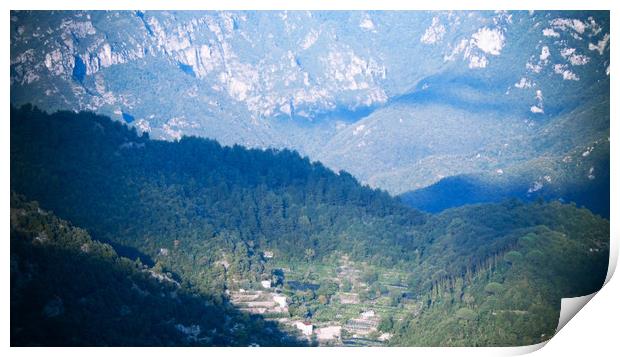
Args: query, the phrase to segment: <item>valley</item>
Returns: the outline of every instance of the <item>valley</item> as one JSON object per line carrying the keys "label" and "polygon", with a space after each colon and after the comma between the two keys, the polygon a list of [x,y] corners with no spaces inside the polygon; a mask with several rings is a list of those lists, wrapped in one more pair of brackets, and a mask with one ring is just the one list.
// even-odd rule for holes
{"label": "valley", "polygon": [[11,346],[220,346],[224,347],[303,346],[526,346],[550,340],[556,331],[562,298],[588,295],[600,289],[607,274],[610,252],[610,11],[10,11],[10,188]]}
{"label": "valley", "polygon": [[[430,215],[407,207],[384,192],[360,185],[346,172],[335,173],[292,152],[225,147],[205,139],[185,138],[177,142],[156,141],[108,118],[88,113],[59,112],[48,114],[28,105],[11,112],[11,188],[85,229],[96,239],[141,252],[127,259],[142,267],[141,255],[153,262],[145,267],[158,281],[209,296],[214,306],[230,306],[244,319],[274,323],[296,343],[315,345],[371,345],[408,346],[517,345],[538,343],[551,337],[557,324],[560,297],[585,295],[599,288],[607,272],[609,222],[584,208],[558,202],[525,203],[515,199],[491,204],[467,205]],[[242,343],[264,345],[254,340],[231,338],[205,344],[225,345]],[[195,342],[205,337],[205,327],[195,328],[183,323],[185,333],[195,334]],[[247,329],[231,322],[229,333],[247,335]]]}
{"label": "valley", "polygon": [[[157,139],[178,140],[184,135],[212,138],[222,144],[261,148],[289,148],[336,171],[346,170],[363,183],[398,195],[427,188],[445,178],[473,175],[503,186],[495,196],[470,199],[468,203],[496,201],[511,197],[571,200],[605,215],[607,210],[586,198],[605,182],[566,182],[584,192],[576,196],[555,188],[529,196],[528,189],[556,169],[552,164],[536,165],[536,171],[526,172],[521,168],[548,158],[562,158],[575,149],[609,138],[609,16],[604,11],[475,11],[403,12],[393,11],[307,12],[299,11],[265,12],[154,11],[11,13],[11,104],[18,106],[29,102],[45,110],[89,110],[125,122]],[[405,200],[419,209],[428,206],[415,200]],[[497,172],[511,172],[515,174],[498,177]],[[604,161],[592,166],[603,171]],[[437,206],[454,207],[449,201]]]}
{"label": "valley", "polygon": [[231,302],[242,310],[263,315],[268,319],[289,327],[292,334],[299,334],[310,342],[323,346],[385,346],[391,336],[389,325],[408,317],[416,317],[420,312],[422,307],[420,302],[416,301],[413,294],[403,282],[407,278],[403,272],[351,262],[348,256],[337,253],[319,263],[299,263],[283,266],[279,266],[276,259],[265,262],[265,270],[274,272],[270,280],[264,280],[253,286],[246,281],[239,284],[245,288],[230,292]]}

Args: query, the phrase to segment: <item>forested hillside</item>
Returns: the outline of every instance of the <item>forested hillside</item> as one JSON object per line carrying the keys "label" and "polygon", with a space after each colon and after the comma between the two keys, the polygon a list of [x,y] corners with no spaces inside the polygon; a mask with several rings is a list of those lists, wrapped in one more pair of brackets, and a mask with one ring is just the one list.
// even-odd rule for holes
{"label": "forested hillside", "polygon": [[588,210],[558,203],[544,204],[524,204],[514,200],[505,203],[468,206],[448,210],[430,219],[428,236],[435,237],[419,270],[428,280],[420,286],[428,309],[417,318],[407,319],[393,327],[397,337],[391,342],[395,345],[501,346],[534,344],[552,337],[558,324],[561,298],[587,295],[601,288],[607,270],[609,250],[609,223],[592,215]]}
{"label": "forested hillside", "polygon": [[[39,202],[41,206],[87,230],[94,239],[111,244],[120,254],[141,261],[208,296],[217,304],[227,302],[227,292],[273,278],[280,267],[305,264],[315,267],[331,267],[343,255],[369,269],[395,271],[406,280],[407,296],[419,308],[399,321],[383,324],[381,328],[395,337],[390,343],[400,345],[512,345],[539,342],[553,335],[559,314],[559,298],[588,294],[601,287],[607,268],[609,222],[573,205],[543,202],[526,204],[516,200],[495,204],[461,207],[434,216],[407,207],[384,192],[362,186],[346,172],[335,173],[288,150],[248,150],[240,146],[224,147],[209,139],[185,138],[175,142],[155,141],[105,117],[87,113],[58,112],[50,115],[29,106],[11,110],[11,189]],[[333,307],[332,295],[352,288],[337,280],[335,287],[288,297],[296,306],[289,310],[291,317],[310,319]],[[380,276],[354,286],[370,305],[390,293]],[[328,281],[334,286],[334,276],[322,276],[315,280]],[[313,283],[312,274],[306,274],[306,283]],[[395,307],[403,301],[395,294]]]}
{"label": "forested hillside", "polygon": [[[277,250],[280,255],[294,259],[302,259],[311,252],[318,259],[337,248],[347,251],[357,258],[377,260],[389,264],[410,259],[416,243],[408,227],[423,223],[427,215],[404,207],[386,193],[362,187],[348,173],[335,174],[318,163],[312,163],[287,150],[277,151],[247,150],[239,146],[223,147],[211,140],[184,137],[179,143],[152,141],[121,124],[100,116],[60,112],[51,116],[28,108],[18,111],[11,123],[12,157],[11,175],[12,187],[18,192],[34,198],[60,215],[92,231],[95,238],[135,248],[152,257],[174,265],[174,269],[190,269],[184,273],[194,276],[200,284],[211,285],[223,276],[215,271],[212,278],[198,277],[213,266],[213,262],[226,258],[235,260],[232,271],[260,275],[259,250]],[[403,247],[398,250],[391,249],[396,244]],[[225,255],[235,251],[234,259]],[[160,254],[163,248],[169,255]]]}
{"label": "forested hillside", "polygon": [[298,340],[279,331],[275,323],[264,321],[261,317],[244,314],[208,295],[202,293],[187,284],[181,284],[160,271],[150,270],[138,261],[133,261],[118,255],[110,245],[92,240],[86,231],[58,218],[52,213],[41,209],[36,202],[26,202],[23,197],[11,192],[11,346],[188,346],[214,345],[225,346],[246,346],[253,343],[261,345],[303,345]]}

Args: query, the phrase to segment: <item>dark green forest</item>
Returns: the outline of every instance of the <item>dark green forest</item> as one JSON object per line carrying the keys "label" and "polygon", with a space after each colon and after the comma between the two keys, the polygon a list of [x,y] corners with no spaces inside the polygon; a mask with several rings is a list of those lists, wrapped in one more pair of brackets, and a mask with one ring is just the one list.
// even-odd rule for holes
{"label": "dark green forest", "polygon": [[87,232],[41,209],[36,202],[26,202],[23,196],[11,193],[11,346],[246,346],[253,343],[263,346],[294,346],[303,344],[279,331],[275,323],[265,321],[260,317],[240,313],[229,305],[220,303],[211,297],[185,284],[181,285],[164,275],[151,272],[141,263],[118,255],[110,245],[92,240]]}
{"label": "dark green forest", "polygon": [[[209,345],[294,344],[294,337],[284,337],[272,323],[233,310],[224,291],[273,278],[273,264],[329,264],[339,253],[379,269],[396,269],[407,276],[407,285],[422,311],[396,321],[384,320],[379,329],[394,335],[390,345],[517,345],[535,343],[552,337],[558,321],[560,298],[594,293],[603,283],[608,263],[609,222],[576,205],[542,201],[525,203],[515,199],[496,204],[467,205],[432,215],[407,207],[384,192],[362,186],[347,172],[336,173],[289,150],[250,150],[240,146],[223,147],[213,140],[185,137],[175,142],[156,141],[120,123],[91,113],[60,112],[48,114],[28,105],[11,111],[11,190],[26,197],[12,196],[16,227],[11,230],[11,336],[13,345],[143,345],[200,344]],[[53,328],[56,320],[40,324],[36,321],[49,304],[64,306],[63,328]],[[148,294],[153,309],[142,309],[145,305],[131,288],[132,281],[144,291],[175,292],[180,301]],[[28,214],[38,208],[24,201],[35,200],[45,209],[83,229],[58,228],[69,224],[50,215]],[[202,326],[197,338],[190,340],[173,327],[177,324]],[[79,303],[84,294],[91,308],[103,299],[107,308],[95,315]],[[177,289],[153,282],[149,275],[161,275],[180,285]],[[78,328],[91,319],[100,319],[105,331]],[[49,229],[57,233],[45,233],[52,243],[41,244],[35,238]],[[223,320],[235,327],[236,318],[245,321],[235,329],[220,328]],[[266,263],[264,251],[274,252],[277,260]],[[84,244],[95,247],[95,255],[81,251]],[[133,313],[118,315],[123,305]],[[96,286],[115,287],[97,292]],[[180,321],[163,325],[153,322]],[[29,266],[39,267],[29,275]]]}

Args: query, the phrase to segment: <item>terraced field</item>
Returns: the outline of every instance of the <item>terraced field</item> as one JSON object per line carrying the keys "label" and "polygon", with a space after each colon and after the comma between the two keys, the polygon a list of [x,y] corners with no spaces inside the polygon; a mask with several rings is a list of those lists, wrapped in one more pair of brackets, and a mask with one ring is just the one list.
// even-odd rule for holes
{"label": "terraced field", "polygon": [[255,289],[239,289],[229,292],[230,301],[240,309],[249,313],[260,314],[270,320],[279,322],[282,328],[317,345],[376,346],[386,345],[392,335],[381,330],[383,321],[400,321],[409,316],[417,316],[422,308],[422,303],[416,300],[404,282],[405,274],[400,271],[383,269],[363,263],[351,261],[347,255],[337,254],[323,264],[291,264],[271,258],[265,266],[281,279],[272,278],[277,282],[271,286],[271,281]]}

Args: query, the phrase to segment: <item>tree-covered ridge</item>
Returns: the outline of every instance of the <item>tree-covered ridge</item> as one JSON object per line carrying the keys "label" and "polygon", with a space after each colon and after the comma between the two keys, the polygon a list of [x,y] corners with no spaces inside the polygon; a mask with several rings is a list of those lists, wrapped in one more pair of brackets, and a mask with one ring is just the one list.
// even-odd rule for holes
{"label": "tree-covered ridge", "polygon": [[[152,141],[119,123],[88,113],[59,112],[49,116],[35,109],[25,108],[14,112],[11,122],[11,153],[12,185],[14,189],[51,207],[59,214],[91,230],[96,238],[137,247],[153,257],[162,249],[206,250],[194,245],[209,244],[211,238],[225,242],[233,248],[241,241],[252,257],[253,247],[278,251],[282,255],[297,259],[304,258],[306,249],[312,249],[317,258],[337,247],[351,251],[359,258],[374,258],[392,263],[402,258],[402,252],[389,253],[392,245],[415,245],[409,230],[401,229],[425,222],[426,215],[405,207],[386,193],[360,186],[353,177],[344,172],[336,174],[317,163],[312,163],[287,150],[247,150],[239,146],[223,147],[210,139],[184,138],[178,142]],[[356,237],[360,231],[366,232],[363,236]]]}
{"label": "tree-covered ridge", "polygon": [[300,345],[301,343],[279,331],[275,323],[265,321],[260,317],[238,312],[234,308],[198,291],[187,284],[181,284],[163,273],[148,269],[139,262],[118,256],[110,245],[92,240],[86,231],[58,218],[53,213],[41,210],[36,202],[26,202],[22,196],[11,192],[11,346],[246,346],[253,343],[261,345]]}
{"label": "tree-covered ridge", "polygon": [[[436,274],[427,286],[431,286],[425,297],[426,311],[417,318],[406,320],[394,327],[395,337],[391,342],[395,345],[497,346],[534,344],[551,338],[555,332],[559,318],[561,298],[587,295],[599,290],[606,276],[609,251],[609,226],[584,209],[554,203],[533,206],[520,205],[509,211],[498,205],[478,206],[476,210],[466,207],[448,211],[436,218],[449,226],[471,224],[472,214],[480,215],[474,221],[484,221],[486,217],[493,217],[485,209],[504,211],[494,216],[493,220],[508,220],[506,227],[523,220],[527,215],[536,215],[535,219],[527,218],[531,222],[539,225],[523,229],[514,229],[501,240],[502,253],[490,255],[472,251],[466,261],[475,262],[475,272],[471,268],[448,263],[462,261],[469,253],[457,250],[459,246],[482,247],[468,241],[482,232],[472,235],[462,234],[473,229],[460,229],[458,235],[445,237],[432,247],[443,252],[444,261],[428,259],[428,269]],[[446,266],[446,270],[463,269],[461,274],[451,275],[440,268]]]}
{"label": "tree-covered ridge", "polygon": [[[386,332],[395,333],[394,345],[469,345],[476,344],[513,345],[537,341],[553,333],[559,312],[559,298],[590,293],[601,287],[607,268],[609,222],[573,205],[538,203],[524,204],[518,201],[462,207],[431,216],[406,207],[385,193],[360,186],[347,172],[337,174],[290,151],[248,150],[239,146],[223,147],[210,139],[184,138],[177,142],[152,141],[119,123],[88,113],[59,112],[49,115],[29,106],[11,111],[11,189],[22,193],[89,231],[95,239],[108,242],[122,255],[138,258],[223,304],[228,298],[226,291],[255,286],[263,279],[282,279],[273,273],[284,265],[333,265],[344,254],[354,261],[379,269],[393,269],[406,278],[406,287],[423,309],[400,322],[384,325]],[[289,300],[291,317],[305,317],[305,312],[329,308],[330,297],[352,288],[332,283],[321,285],[326,294],[301,293]],[[379,276],[369,280],[360,295],[370,303],[388,293]],[[495,310],[526,311],[519,324],[509,320],[493,320]],[[525,257],[523,266],[503,262],[519,260],[519,255]],[[334,276],[321,276],[318,280],[329,281]],[[469,320],[466,330],[457,325]],[[490,324],[496,326],[493,330],[482,328]],[[537,265],[542,259],[550,264]]]}

